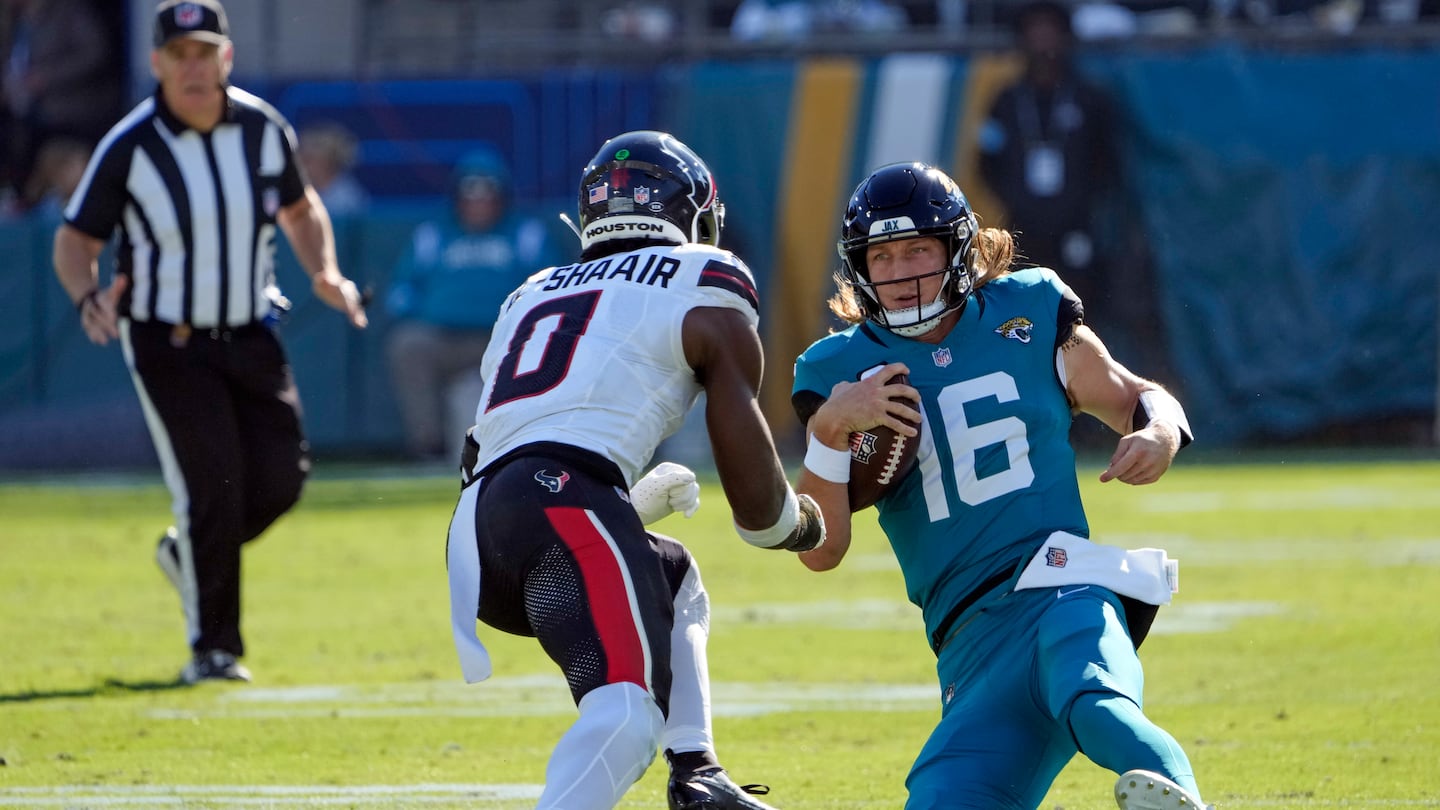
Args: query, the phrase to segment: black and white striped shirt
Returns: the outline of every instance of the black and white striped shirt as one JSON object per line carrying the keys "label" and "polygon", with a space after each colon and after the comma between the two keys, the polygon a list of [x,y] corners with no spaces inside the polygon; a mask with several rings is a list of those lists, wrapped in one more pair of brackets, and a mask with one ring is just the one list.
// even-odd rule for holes
{"label": "black and white striped shirt", "polygon": [[227,107],[220,123],[208,134],[187,127],[166,107],[158,90],[122,119],[100,143],[65,211],[65,222],[96,239],[107,240],[118,230],[117,273],[131,275],[131,285],[119,307],[133,320],[185,324],[198,328],[239,327],[264,318],[272,308],[265,289],[273,284],[276,212],[303,197],[305,182],[295,160],[295,135],[289,123],[270,105],[252,94],[229,86]]}

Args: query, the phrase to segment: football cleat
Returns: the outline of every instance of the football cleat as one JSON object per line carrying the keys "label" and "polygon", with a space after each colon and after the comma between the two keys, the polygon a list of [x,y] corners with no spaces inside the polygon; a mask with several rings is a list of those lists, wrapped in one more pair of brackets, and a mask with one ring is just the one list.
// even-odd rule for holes
{"label": "football cleat", "polygon": [[[667,791],[669,810],[776,810],[751,796],[769,794],[769,786],[753,784],[741,786],[730,779],[723,767],[715,766],[688,771],[678,771],[674,768],[672,759],[672,768]],[[668,750],[665,755],[670,759]]]}
{"label": "football cleat", "polygon": [[203,653],[196,653],[190,662],[185,666],[180,675],[180,679],[183,683],[191,685],[210,680],[250,682],[252,678],[248,669],[239,663],[234,655],[222,650],[211,650]]}
{"label": "football cleat", "polygon": [[1120,810],[1214,810],[1213,806],[1203,805],[1195,796],[1167,777],[1154,772],[1143,770],[1131,770],[1122,775],[1115,785],[1114,794]]}

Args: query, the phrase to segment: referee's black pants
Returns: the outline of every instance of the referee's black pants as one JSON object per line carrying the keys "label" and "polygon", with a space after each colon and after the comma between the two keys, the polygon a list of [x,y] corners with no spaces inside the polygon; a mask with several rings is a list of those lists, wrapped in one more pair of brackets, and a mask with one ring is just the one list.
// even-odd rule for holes
{"label": "referee's black pants", "polygon": [[122,344],[171,496],[182,574],[181,598],[184,604],[191,647],[196,652],[223,650],[239,656],[245,652],[240,629],[241,581],[241,545],[255,538],[297,502],[311,461],[303,434],[298,390],[280,342],[271,329],[259,323],[228,330],[205,330],[128,321],[122,322]]}

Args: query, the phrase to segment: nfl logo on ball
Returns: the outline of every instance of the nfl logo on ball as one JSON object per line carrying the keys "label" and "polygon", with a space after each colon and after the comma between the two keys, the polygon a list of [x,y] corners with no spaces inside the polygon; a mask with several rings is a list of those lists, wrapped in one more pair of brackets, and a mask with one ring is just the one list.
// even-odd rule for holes
{"label": "nfl logo on ball", "polygon": [[857,462],[868,464],[870,459],[874,455],[876,447],[876,436],[870,433],[858,432],[851,435],[851,455]]}

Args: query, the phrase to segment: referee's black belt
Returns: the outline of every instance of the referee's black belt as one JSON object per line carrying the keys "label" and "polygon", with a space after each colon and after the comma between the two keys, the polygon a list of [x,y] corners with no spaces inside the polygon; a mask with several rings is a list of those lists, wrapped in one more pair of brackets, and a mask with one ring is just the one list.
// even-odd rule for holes
{"label": "referee's black belt", "polygon": [[149,321],[138,321],[131,319],[132,329],[137,328],[154,332],[163,332],[168,334],[172,342],[180,346],[192,338],[217,340],[227,342],[237,337],[242,337],[266,328],[264,321],[258,320],[238,325],[202,327],[184,323],[173,323],[155,320]]}
{"label": "referee's black belt", "polygon": [[941,621],[930,637],[932,649],[937,655],[947,639],[954,624],[964,612],[982,598],[1010,580],[1019,564],[1018,560],[1008,564],[997,571],[970,591],[956,603]]}

